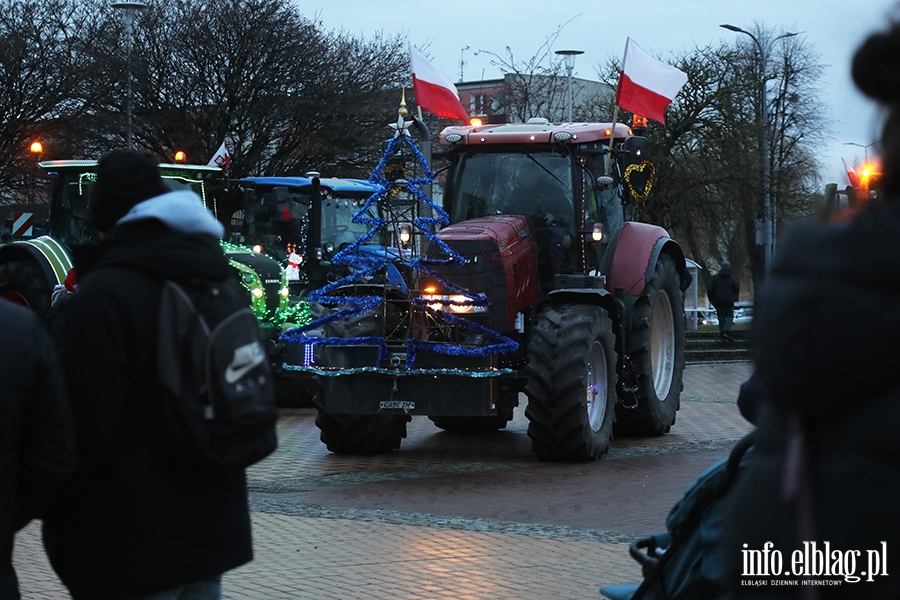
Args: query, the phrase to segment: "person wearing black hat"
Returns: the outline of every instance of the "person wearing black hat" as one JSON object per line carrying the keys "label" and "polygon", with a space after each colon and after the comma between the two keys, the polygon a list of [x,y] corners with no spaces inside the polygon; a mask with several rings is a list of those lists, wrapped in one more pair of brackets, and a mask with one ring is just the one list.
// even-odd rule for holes
{"label": "person wearing black hat", "polygon": [[735,341],[731,333],[734,315],[734,304],[739,296],[739,281],[733,276],[731,262],[723,261],[719,272],[711,278],[707,291],[710,302],[716,310],[720,335],[729,341]]}
{"label": "person wearing black hat", "polygon": [[169,191],[160,175],[155,157],[135,150],[117,150],[101,158],[89,206],[89,221],[103,235],[99,244],[78,248],[73,252],[79,290],[69,300],[57,340],[74,419],[79,461],[73,477],[44,519],[44,542],[51,564],[75,600],[155,597],[160,592],[177,599],[190,592],[201,598],[219,598],[221,574],[253,559],[245,474],[241,471],[199,476],[187,473],[160,452],[161,441],[153,405],[161,390],[156,374],[155,343],[159,299],[164,281],[229,280],[235,277],[219,243],[223,228],[193,191]]}

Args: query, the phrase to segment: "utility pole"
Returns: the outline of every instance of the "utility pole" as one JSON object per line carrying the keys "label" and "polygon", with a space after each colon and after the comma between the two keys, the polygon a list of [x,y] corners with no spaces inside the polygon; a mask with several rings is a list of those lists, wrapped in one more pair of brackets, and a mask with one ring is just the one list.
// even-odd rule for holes
{"label": "utility pole", "polygon": [[758,121],[760,141],[760,151],[762,162],[762,172],[764,223],[763,227],[764,241],[764,259],[765,273],[769,273],[774,256],[775,242],[775,208],[772,201],[770,186],[770,170],[767,85],[766,74],[768,59],[768,54],[773,44],[778,40],[798,35],[795,31],[776,36],[764,46],[752,33],[734,25],[722,24],[721,27],[731,31],[748,35],[756,45],[759,55],[759,79],[760,83]]}

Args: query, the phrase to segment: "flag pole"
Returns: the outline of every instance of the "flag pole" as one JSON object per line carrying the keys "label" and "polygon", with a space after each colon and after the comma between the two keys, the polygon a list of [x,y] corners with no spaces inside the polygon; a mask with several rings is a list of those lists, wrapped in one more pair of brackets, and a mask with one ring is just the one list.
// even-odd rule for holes
{"label": "flag pole", "polygon": [[612,155],[614,138],[617,119],[619,108],[618,104],[615,104],[615,106],[610,134],[608,150],[609,154],[608,160],[606,161],[604,174],[608,176],[610,172],[612,160]]}

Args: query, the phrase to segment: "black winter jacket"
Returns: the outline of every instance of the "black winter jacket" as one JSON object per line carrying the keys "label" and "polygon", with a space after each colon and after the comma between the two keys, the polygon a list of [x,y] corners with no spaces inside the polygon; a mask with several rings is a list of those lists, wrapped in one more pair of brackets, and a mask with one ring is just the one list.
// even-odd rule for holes
{"label": "black winter jacket", "polygon": [[58,342],[73,411],[80,460],[72,481],[43,523],[45,546],[52,565],[75,598],[97,600],[138,597],[220,574],[252,560],[251,533],[244,471],[210,476],[190,475],[165,459],[159,448],[164,442],[153,406],[160,388],[155,373],[157,314],[162,285],[166,278],[182,282],[198,278],[222,280],[235,276],[215,236],[176,232],[154,218],[118,224],[97,247],[85,248],[74,256],[80,287],[71,300]]}
{"label": "black winter jacket", "polygon": [[11,563],[14,533],[32,519],[42,516],[44,510],[65,482],[75,465],[75,443],[70,412],[66,401],[62,374],[50,341],[34,314],[24,308],[0,299],[0,600],[18,598],[17,582]]}
{"label": "black winter jacket", "polygon": [[[831,552],[860,552],[850,577],[868,573],[855,583],[841,576],[814,579],[838,579],[842,584],[817,587],[821,598],[900,598],[899,560],[900,520],[897,516],[897,499],[900,495],[900,294],[900,259],[896,250],[900,236],[900,202],[873,209],[844,226],[807,223],[796,226],[781,247],[772,272],[757,294],[754,318],[754,358],[765,401],[758,416],[757,456],[735,493],[725,531],[725,557],[733,590],[738,597],[799,597],[801,587],[754,588],[740,585],[746,577],[743,550],[763,550],[765,542],[772,542],[783,559],[783,569],[793,573],[793,551],[804,549],[802,542],[815,542],[821,552],[827,540]],[[881,569],[890,576],[869,576],[868,551],[879,553],[886,542],[888,564]],[[798,514],[810,517],[811,528],[799,523]]]}
{"label": "black winter jacket", "polygon": [[708,286],[707,291],[710,302],[714,307],[721,308],[733,308],[734,302],[738,299],[740,287],[739,283],[732,273],[730,266],[724,265],[718,274],[712,277]]}

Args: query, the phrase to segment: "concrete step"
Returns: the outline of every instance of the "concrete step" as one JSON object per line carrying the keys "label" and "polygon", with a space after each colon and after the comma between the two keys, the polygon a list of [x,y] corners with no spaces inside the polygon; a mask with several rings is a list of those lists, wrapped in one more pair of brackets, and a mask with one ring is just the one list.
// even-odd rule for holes
{"label": "concrete step", "polygon": [[717,331],[707,332],[701,332],[687,331],[686,336],[685,358],[687,363],[697,363],[743,361],[750,360],[751,354],[749,339],[746,331],[736,331],[731,334],[736,338],[734,342],[722,339]]}

